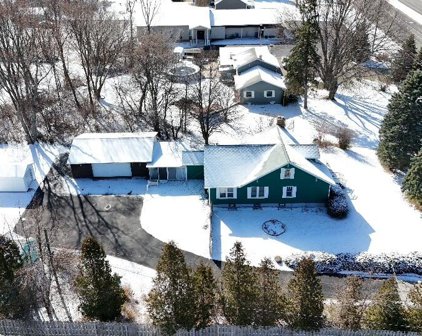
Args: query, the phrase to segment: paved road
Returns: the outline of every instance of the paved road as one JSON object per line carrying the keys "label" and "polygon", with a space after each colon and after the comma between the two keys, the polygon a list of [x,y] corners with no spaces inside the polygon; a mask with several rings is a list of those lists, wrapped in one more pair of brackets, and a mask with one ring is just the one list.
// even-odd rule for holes
{"label": "paved road", "polygon": [[[389,13],[390,11],[392,18],[396,12],[397,14],[395,27],[398,32],[397,42],[400,43],[404,41],[410,34],[414,34],[417,46],[422,48],[422,22],[415,22],[414,20],[392,6],[385,0],[386,6],[390,8]],[[399,0],[404,4],[418,12],[422,14],[422,0]]]}
{"label": "paved road", "polygon": [[[408,7],[414,10],[420,14],[422,14],[422,1],[420,0],[398,0],[402,3]],[[420,23],[421,25],[422,23],[422,22]]]}

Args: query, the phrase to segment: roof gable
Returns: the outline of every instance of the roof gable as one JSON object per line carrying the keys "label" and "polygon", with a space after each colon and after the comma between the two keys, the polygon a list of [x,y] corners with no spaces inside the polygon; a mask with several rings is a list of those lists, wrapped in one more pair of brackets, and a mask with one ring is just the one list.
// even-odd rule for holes
{"label": "roof gable", "polygon": [[283,77],[279,74],[275,72],[269,70],[260,66],[255,66],[239,75],[234,76],[235,86],[236,89],[239,90],[249,87],[260,82],[264,82],[280,88],[285,90],[285,85]]}

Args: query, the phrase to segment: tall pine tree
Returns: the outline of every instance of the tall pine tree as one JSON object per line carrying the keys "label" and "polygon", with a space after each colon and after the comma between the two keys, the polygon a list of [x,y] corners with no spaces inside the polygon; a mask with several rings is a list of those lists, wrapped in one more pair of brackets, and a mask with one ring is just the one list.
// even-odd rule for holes
{"label": "tall pine tree", "polygon": [[0,235],[0,317],[11,319],[20,318],[24,316],[25,312],[25,307],[21,299],[21,293],[17,273],[23,267],[23,261],[21,257],[19,249],[16,243],[4,236]]}
{"label": "tall pine tree", "polygon": [[417,156],[412,159],[409,171],[407,173],[403,182],[402,189],[409,198],[418,205],[422,207],[422,146]]}
{"label": "tall pine tree", "polygon": [[303,330],[318,330],[322,327],[324,322],[323,309],[323,296],[321,283],[317,276],[314,262],[310,258],[305,258],[299,262],[298,266],[295,270],[293,276],[288,285],[288,297],[289,301],[287,315],[287,322],[291,328]]}
{"label": "tall pine tree", "polygon": [[357,330],[361,328],[361,323],[363,316],[365,306],[364,302],[365,302],[362,291],[363,280],[356,277],[350,277],[346,279],[345,285],[339,290],[337,296],[337,300],[339,304],[338,311],[338,317],[336,323],[341,329]]}
{"label": "tall pine tree", "polygon": [[405,171],[409,168],[411,159],[417,154],[422,145],[422,70],[417,70],[410,73],[401,86],[399,92],[394,94],[391,98],[388,107],[388,112],[384,119],[379,132],[380,141],[378,149],[378,156],[380,160],[385,166],[391,170],[398,170]]}
{"label": "tall pine tree", "polygon": [[392,68],[392,78],[395,83],[399,83],[406,79],[406,78],[412,69],[414,65],[415,58],[417,53],[416,48],[415,38],[412,33],[405,41],[402,46],[400,50],[395,57],[393,61]]}
{"label": "tall pine tree", "polygon": [[316,74],[315,65],[319,57],[317,50],[317,44],[318,40],[317,29],[318,22],[317,15],[317,0],[302,0],[299,4],[299,8],[302,18],[301,26],[296,30],[296,43],[291,52],[287,60],[286,69],[287,67],[286,81],[288,93],[298,95],[304,94],[304,108],[308,109],[308,97],[309,85],[315,78]]}
{"label": "tall pine tree", "polygon": [[179,329],[192,329],[195,325],[195,304],[194,291],[192,277],[185,261],[182,251],[178,248],[174,242],[170,242],[163,247],[161,256],[156,268],[157,274],[153,282],[153,286],[146,299],[148,313],[154,324],[160,328],[162,332],[169,335],[173,334]]}
{"label": "tall pine tree", "polygon": [[413,70],[418,70],[422,71],[422,47],[421,47],[415,59],[413,67]]}
{"label": "tall pine tree", "polygon": [[193,276],[194,291],[195,303],[195,326],[198,330],[206,327],[210,325],[215,319],[216,313],[216,293],[217,289],[216,284],[211,268],[201,263],[195,270]]}
{"label": "tall pine tree", "polygon": [[408,306],[407,314],[410,325],[411,330],[417,332],[422,333],[422,282],[413,287],[409,294],[409,298],[412,305]]}
{"label": "tall pine tree", "polygon": [[222,276],[223,291],[222,294],[222,303],[223,313],[228,322],[233,325],[242,326],[254,324],[255,318],[255,309],[258,297],[257,276],[255,271],[247,259],[241,242],[236,242],[230,252],[223,269]]}
{"label": "tall pine tree", "polygon": [[270,259],[266,258],[261,261],[259,268],[257,269],[258,281],[258,294],[255,324],[259,326],[273,326],[279,324],[284,318],[286,302],[286,299],[281,288],[279,275]]}
{"label": "tall pine tree", "polygon": [[380,330],[407,331],[408,325],[406,319],[405,311],[399,296],[397,282],[395,277],[393,277],[384,282],[374,298],[373,303],[366,311],[364,319],[366,327],[370,329]]}
{"label": "tall pine tree", "polygon": [[79,308],[84,316],[89,319],[104,321],[111,321],[118,320],[121,316],[121,309],[127,298],[124,291],[121,286],[119,276],[112,273],[109,263],[106,259],[105,253],[101,245],[93,238],[89,237],[84,240],[82,244],[80,273],[76,279],[75,284],[79,298],[81,302]]}

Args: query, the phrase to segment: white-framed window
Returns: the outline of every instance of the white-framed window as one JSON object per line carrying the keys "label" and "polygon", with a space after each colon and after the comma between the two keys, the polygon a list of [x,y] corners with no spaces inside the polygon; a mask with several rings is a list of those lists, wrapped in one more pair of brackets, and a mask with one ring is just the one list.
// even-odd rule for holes
{"label": "white-framed window", "polygon": [[273,90],[265,90],[264,93],[264,97],[269,98],[274,98],[275,96],[275,91]]}
{"label": "white-framed window", "polygon": [[254,91],[244,91],[244,98],[254,98]]}
{"label": "white-framed window", "polygon": [[296,196],[297,191],[297,187],[295,186],[284,186],[282,190],[282,198],[295,198]]}
{"label": "white-framed window", "polygon": [[218,199],[236,199],[237,197],[237,189],[235,188],[217,188],[216,193],[217,200]]}
{"label": "white-framed window", "polygon": [[295,168],[281,168],[280,177],[280,179],[294,179],[295,172]]}
{"label": "white-framed window", "polygon": [[257,186],[255,187],[248,187],[247,190],[247,195],[248,199],[263,199],[268,198],[269,192],[269,187]]}

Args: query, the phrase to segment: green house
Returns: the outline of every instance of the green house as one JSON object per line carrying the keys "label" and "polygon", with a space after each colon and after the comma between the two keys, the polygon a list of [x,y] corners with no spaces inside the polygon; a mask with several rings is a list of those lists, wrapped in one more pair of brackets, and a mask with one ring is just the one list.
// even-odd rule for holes
{"label": "green house", "polygon": [[204,151],[204,184],[208,192],[210,205],[225,205],[229,204],[238,205],[272,204],[284,206],[298,204],[320,204],[326,202],[329,194],[330,186],[335,184],[324,166],[316,161],[307,159],[305,153],[310,149],[299,145],[286,145],[282,142],[274,144],[252,144],[207,146]]}

